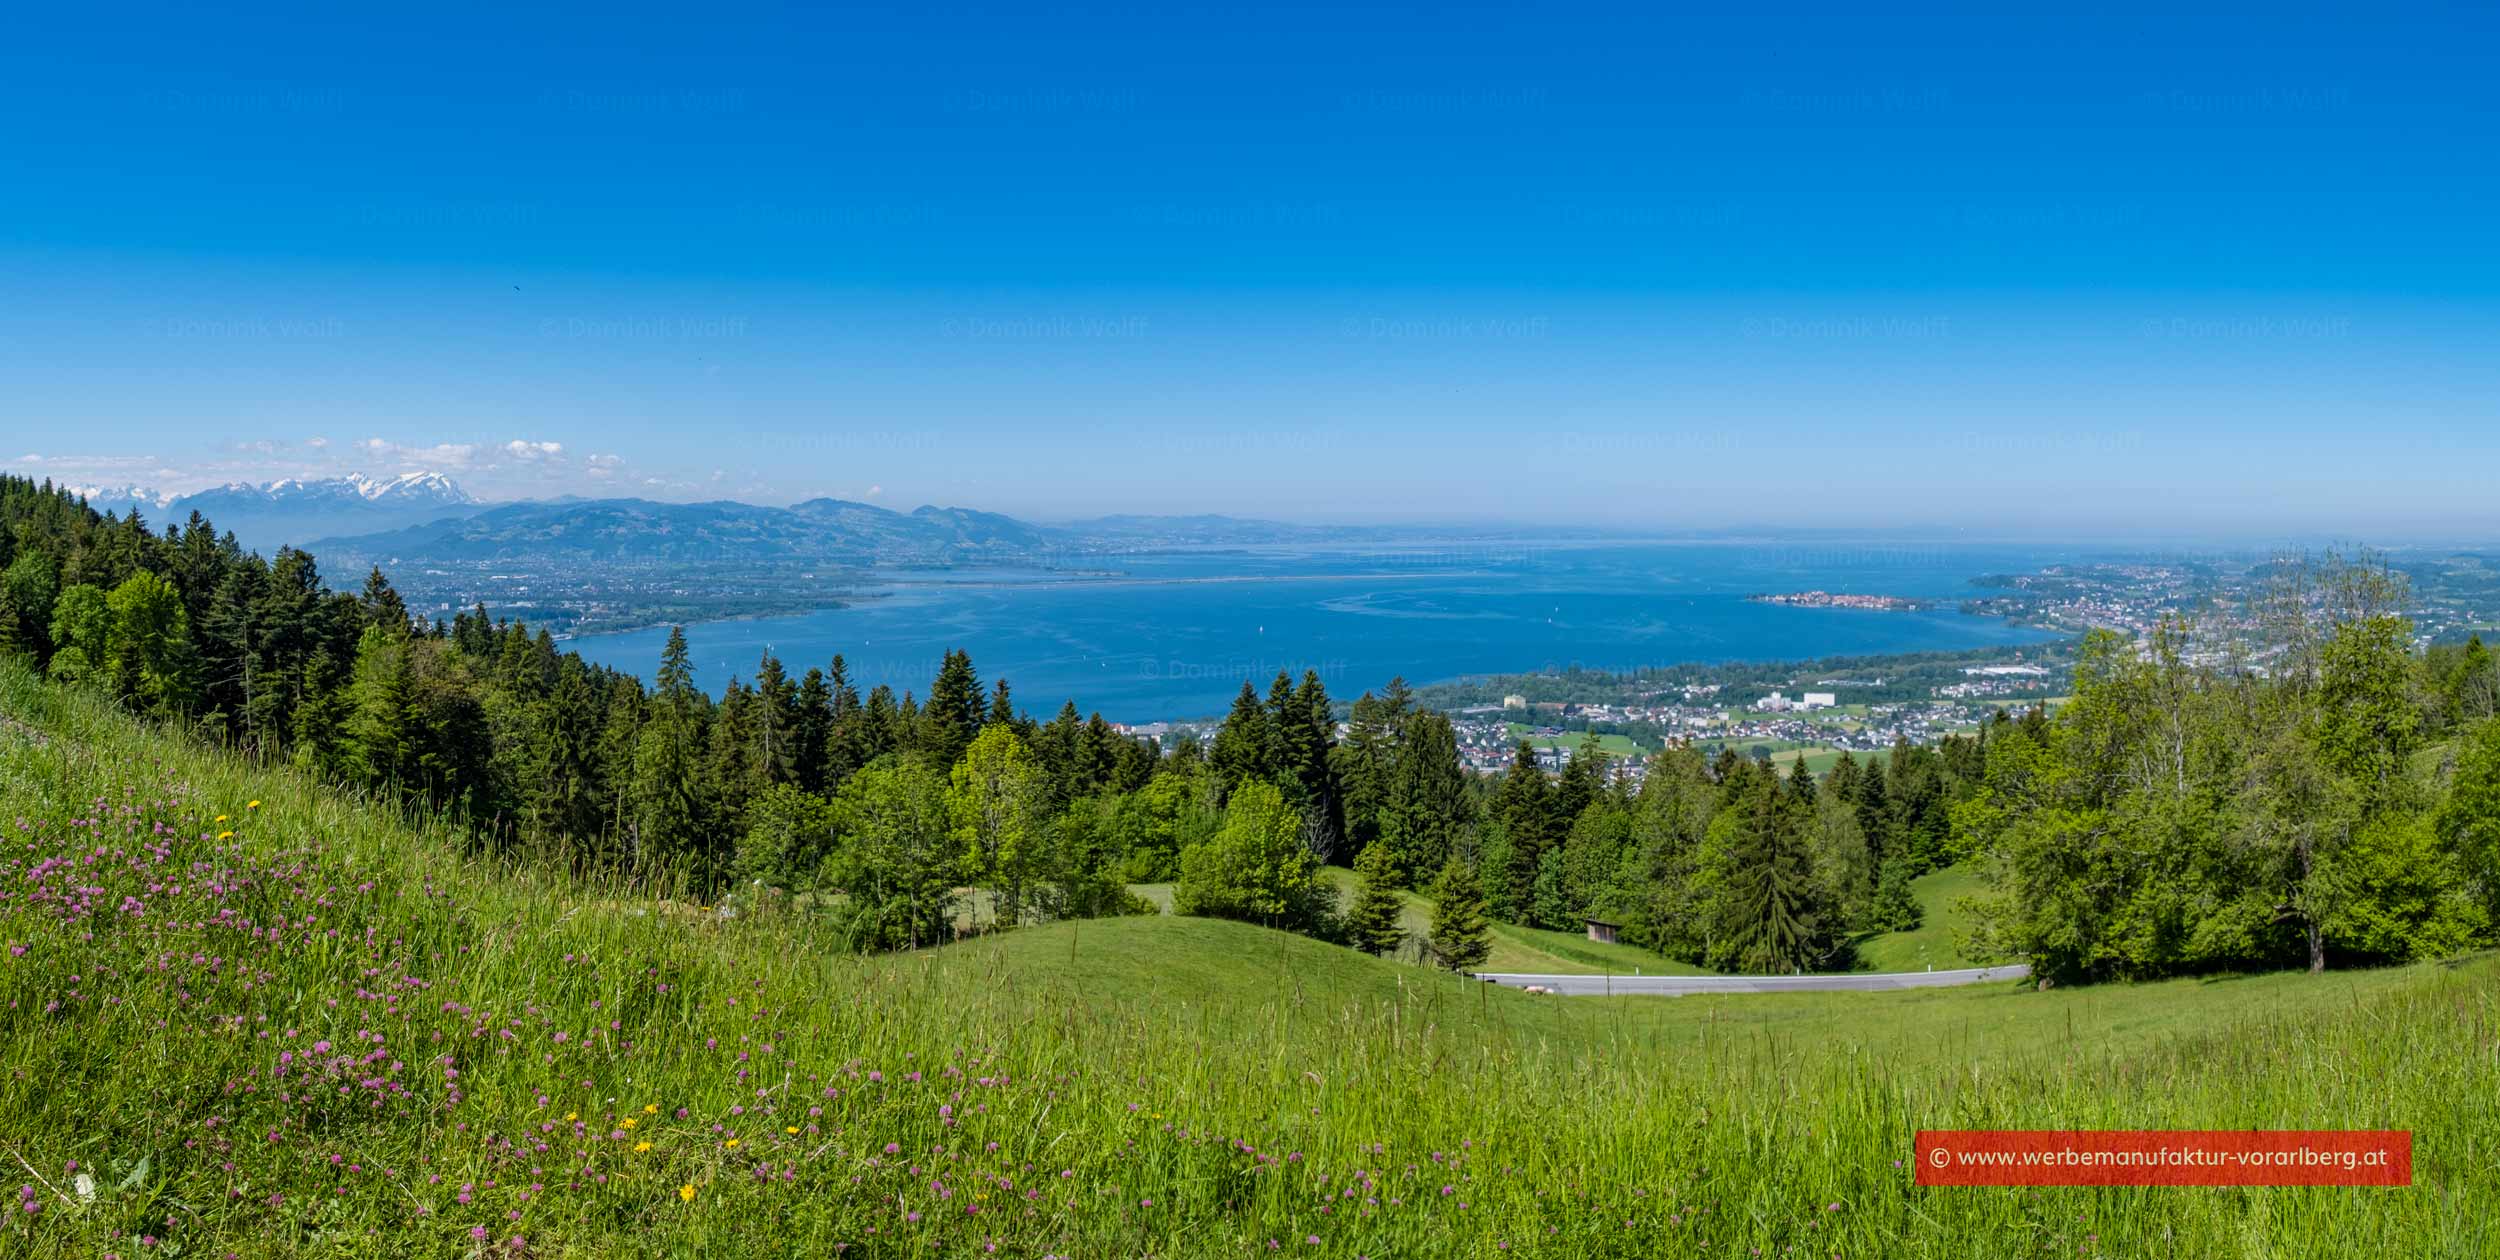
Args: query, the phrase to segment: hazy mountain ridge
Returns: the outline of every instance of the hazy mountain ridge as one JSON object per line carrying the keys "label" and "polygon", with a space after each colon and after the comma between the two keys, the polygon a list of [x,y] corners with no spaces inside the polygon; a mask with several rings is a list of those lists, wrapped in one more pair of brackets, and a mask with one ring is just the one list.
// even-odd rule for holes
{"label": "hazy mountain ridge", "polygon": [[99,510],[124,515],[134,512],[158,527],[183,522],[196,512],[219,530],[233,532],[246,547],[261,549],[302,544],[318,537],[394,529],[486,508],[448,476],[438,472],[414,471],[387,478],[355,474],[326,478],[285,478],[259,483],[238,481],[186,494],[168,494],[136,486],[71,488]]}

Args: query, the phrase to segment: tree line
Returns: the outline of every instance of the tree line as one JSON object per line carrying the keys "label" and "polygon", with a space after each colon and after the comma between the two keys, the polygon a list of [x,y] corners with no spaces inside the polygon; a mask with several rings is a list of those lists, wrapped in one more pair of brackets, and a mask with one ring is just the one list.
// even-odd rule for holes
{"label": "tree line", "polygon": [[[49,483],[0,478],[0,650],[246,753],[465,820],[479,846],[677,883],[698,898],[764,890],[838,921],[863,948],[901,948],[1052,919],[1150,911],[1132,886],[1167,884],[1177,912],[1239,918],[1466,970],[1487,957],[1494,922],[1570,932],[1601,918],[1630,943],[1721,971],[1782,972],[1848,967],[1856,940],[1920,923],[1912,880],[1956,862],[1990,874],[1976,949],[2032,959],[2046,977],[2090,978],[2234,966],[2432,956],[2492,940],[2500,771],[2492,663],[2480,643],[2416,652],[2388,594],[2342,568],[2279,597],[2268,660],[2192,653],[2174,630],[2139,648],[2107,635],[2086,642],[2072,702],[1862,760],[1842,754],[1826,772],[1673,746],[1632,771],[1587,742],[1551,776],[1522,741],[1508,773],[1479,777],[1462,767],[1455,729],[1398,680],[1341,708],[1314,672],[1243,688],[1211,740],[1160,748],[1068,703],[1039,721],[959,650],[946,654],[925,694],[856,686],[842,656],[795,674],[769,653],[715,697],[696,686],[682,633],[672,629],[652,685],[561,650],[547,632],[474,609],[439,621],[413,616],[377,569],[353,595],[327,588],[311,554],[287,547],[265,560],[196,516],[157,535],[135,516],[103,516]],[[1408,889],[1430,899],[1429,921],[1409,930]],[[1328,866],[1353,867],[1349,897]]]}

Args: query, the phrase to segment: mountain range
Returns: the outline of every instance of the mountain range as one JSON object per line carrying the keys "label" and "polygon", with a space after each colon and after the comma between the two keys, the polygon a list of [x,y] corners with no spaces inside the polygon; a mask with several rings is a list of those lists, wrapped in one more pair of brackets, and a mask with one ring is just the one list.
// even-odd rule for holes
{"label": "mountain range", "polygon": [[262,549],[301,544],[329,535],[383,531],[483,510],[487,507],[442,473],[419,471],[382,479],[359,474],[317,479],[288,478],[261,483],[236,482],[177,496],[137,487],[71,487],[98,510],[125,515],[134,511],[155,526],[186,521],[195,511],[222,531],[232,531],[246,547]]}
{"label": "mountain range", "polygon": [[1416,537],[1416,531],[1376,527],[1299,525],[1212,515],[1172,516],[1116,515],[1044,525],[970,508],[925,506],[908,511],[825,497],[780,507],[729,501],[677,503],[630,498],[533,500],[484,504],[441,473],[419,472],[388,478],[362,476],[235,483],[174,497],[135,487],[72,487],[100,511],[133,512],[159,527],[197,513],[253,550],[306,545],[327,562],[403,569],[418,565],[537,564],[590,561],[636,564],[736,564],[744,567],[910,565],[1023,561],[1156,548],[1371,541]]}
{"label": "mountain range", "polygon": [[980,558],[1030,558],[1056,545],[1049,532],[1009,517],[965,509],[924,507],[908,513],[837,499],[812,500],[784,508],[734,502],[666,503],[638,499],[511,503],[387,531],[319,540],[311,550],[356,565],[531,563],[578,561],[637,564],[847,565],[941,563]]}

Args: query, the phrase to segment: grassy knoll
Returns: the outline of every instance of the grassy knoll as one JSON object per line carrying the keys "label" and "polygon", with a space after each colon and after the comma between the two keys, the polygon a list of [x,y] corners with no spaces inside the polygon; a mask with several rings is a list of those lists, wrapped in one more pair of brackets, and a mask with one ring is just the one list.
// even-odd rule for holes
{"label": "grassy knoll", "polygon": [[[77,1256],[1542,1256],[2485,1255],[2500,1171],[2500,962],[2036,992],[2015,985],[1915,993],[1571,1000],[1531,997],[1243,925],[1164,917],[1054,925],[903,956],[843,957],[802,916],[718,913],[463,853],[450,831],[172,742],[0,666],[0,942],[0,1158],[26,1187],[0,1224],[0,1256]],[[1941,1126],[2413,1128],[2417,1185],[2410,1190],[1919,1190],[1902,1164],[1915,1128]]]}
{"label": "grassy knoll", "polygon": [[1862,970],[1897,972],[1977,966],[2005,960],[1971,957],[1956,944],[1972,928],[1971,916],[1959,906],[1964,899],[1985,892],[1985,882],[1977,870],[1965,865],[1936,870],[1912,882],[1912,892],[1924,911],[1920,926],[1910,931],[1872,935],[1857,942]]}

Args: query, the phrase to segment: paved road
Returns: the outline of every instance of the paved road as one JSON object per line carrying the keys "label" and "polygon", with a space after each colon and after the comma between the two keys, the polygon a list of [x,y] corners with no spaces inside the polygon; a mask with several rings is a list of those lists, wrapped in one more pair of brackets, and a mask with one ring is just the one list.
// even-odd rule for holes
{"label": "paved road", "polygon": [[1541,986],[1559,995],[1677,995],[1709,993],[1759,993],[1805,991],[1873,991],[1954,986],[2027,977],[2031,971],[2027,965],[2015,964],[1983,968],[1902,973],[1765,976],[1547,975],[1515,973],[1476,973],[1476,978],[1514,988]]}

